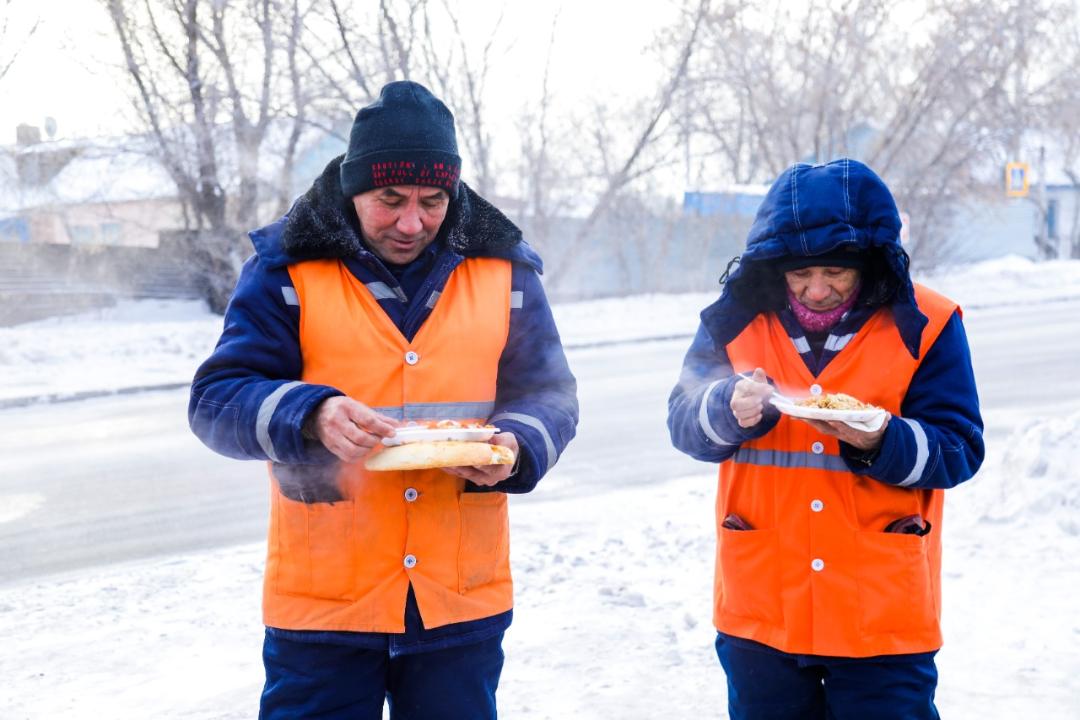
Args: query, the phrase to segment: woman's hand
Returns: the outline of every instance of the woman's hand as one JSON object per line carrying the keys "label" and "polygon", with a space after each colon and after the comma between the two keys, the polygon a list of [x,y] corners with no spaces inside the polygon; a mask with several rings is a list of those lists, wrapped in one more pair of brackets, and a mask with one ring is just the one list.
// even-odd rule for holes
{"label": "woman's hand", "polygon": [[751,379],[744,378],[738,381],[734,388],[730,405],[732,412],[740,427],[748,428],[758,424],[763,417],[765,400],[773,393],[773,388],[768,382],[764,369],[756,368]]}
{"label": "woman's hand", "polygon": [[886,413],[886,417],[880,428],[871,432],[858,430],[840,421],[827,421],[806,419],[802,420],[823,434],[832,436],[862,451],[869,451],[878,449],[881,445],[885,431],[891,418],[890,414]]}

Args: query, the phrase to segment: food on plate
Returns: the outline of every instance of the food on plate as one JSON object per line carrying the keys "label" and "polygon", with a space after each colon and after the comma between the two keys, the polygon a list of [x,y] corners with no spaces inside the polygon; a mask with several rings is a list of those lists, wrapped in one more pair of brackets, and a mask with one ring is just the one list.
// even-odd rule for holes
{"label": "food on plate", "polygon": [[[415,424],[434,429],[475,429],[496,430],[495,426],[489,425],[474,421],[466,422],[462,422],[450,419],[420,422]],[[406,426],[412,426],[414,423],[409,422]]]}
{"label": "food on plate", "polygon": [[820,395],[813,396],[797,401],[797,405],[805,407],[834,410],[867,410],[878,409],[874,406],[861,401],[849,395],[842,393],[824,393]]}
{"label": "food on plate", "polygon": [[444,440],[415,442],[389,447],[369,455],[365,461],[365,468],[374,471],[411,470],[445,467],[513,464],[516,457],[510,448],[485,442]]}
{"label": "food on plate", "polygon": [[407,424],[397,428],[391,436],[382,438],[381,445],[394,446],[424,442],[452,441],[457,442],[487,442],[500,430],[496,427],[476,421],[439,420],[411,421]]}

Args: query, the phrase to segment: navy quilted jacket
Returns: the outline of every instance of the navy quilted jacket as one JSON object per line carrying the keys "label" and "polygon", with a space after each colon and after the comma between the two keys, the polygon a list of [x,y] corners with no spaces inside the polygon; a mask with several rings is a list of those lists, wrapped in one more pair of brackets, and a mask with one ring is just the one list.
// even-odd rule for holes
{"label": "navy quilted jacket", "polygon": [[[889,422],[880,451],[868,456],[841,442],[841,454],[851,471],[902,487],[948,488],[968,479],[976,472],[984,456],[983,427],[968,344],[960,315],[955,314],[930,348],[920,348],[920,335],[927,321],[915,303],[906,254],[899,241],[900,219],[893,197],[880,178],[860,162],[842,159],[821,165],[796,164],[781,174],[770,188],[756,216],[738,267],[729,275],[720,298],[702,311],[699,329],[684,360],[681,376],[669,399],[668,425],[674,447],[702,461],[721,462],[732,456],[742,442],[765,435],[777,422],[779,415],[771,406],[759,424],[750,428],[740,428],[729,408],[735,382],[725,348],[759,312],[776,312],[786,319],[780,274],[770,266],[779,257],[819,255],[847,245],[865,252],[870,260],[859,305],[832,330],[819,365],[802,353],[815,376],[873,313],[884,305],[893,314],[900,336],[912,357],[924,356],[901,406],[901,416],[916,421],[918,430],[903,422]],[[808,346],[796,322],[783,322],[800,353]]]}
{"label": "navy quilted jacket", "polygon": [[508,339],[500,361],[494,415],[512,414],[515,419],[499,419],[499,427],[516,435],[522,450],[518,473],[492,489],[513,493],[528,492],[552,466],[575,433],[578,416],[575,380],[569,369],[539,276],[543,266],[539,257],[521,238],[521,232],[497,210],[464,185],[450,206],[436,243],[400,277],[391,272],[360,240],[356,219],[340,189],[338,157],[281,220],[250,233],[256,252],[245,264],[224,319],[224,330],[212,355],[196,370],[188,411],[191,428],[204,443],[221,454],[240,459],[268,460],[285,465],[329,464],[334,458],[319,444],[302,437],[302,423],[321,400],[343,393],[329,385],[299,384],[281,394],[278,389],[299,379],[302,369],[298,327],[301,310],[286,266],[306,259],[341,258],[352,273],[374,293],[382,307],[408,339],[416,335],[454,268],[467,256],[500,257],[511,261],[513,298]]}

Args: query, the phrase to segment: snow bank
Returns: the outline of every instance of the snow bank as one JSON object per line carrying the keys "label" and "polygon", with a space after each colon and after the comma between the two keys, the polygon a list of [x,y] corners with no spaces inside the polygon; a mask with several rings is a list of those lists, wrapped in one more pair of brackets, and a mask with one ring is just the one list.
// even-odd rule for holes
{"label": "snow bank", "polygon": [[211,352],[221,331],[222,319],[210,313],[202,301],[147,300],[119,302],[116,306],[75,315],[48,319],[9,327],[0,327],[0,400],[48,395],[64,395],[190,381],[198,364]]}
{"label": "snow bank", "polygon": [[1009,525],[1015,530],[1040,533],[1049,538],[1056,538],[1063,534],[1080,538],[1080,477],[1077,473],[1077,462],[1080,457],[1080,410],[1066,417],[1036,420],[1007,439],[1002,450],[989,454],[988,471],[980,474],[978,483],[971,483],[969,497],[964,497],[957,512],[964,523],[975,524]]}
{"label": "snow bank", "polygon": [[1061,260],[1038,262],[1016,255],[1009,255],[966,266],[946,267],[918,276],[918,280],[955,300],[967,309],[1001,305],[1035,303],[1049,300],[1080,297],[1080,260]]}
{"label": "snow bank", "polygon": [[[222,320],[197,301],[125,301],[112,308],[4,328],[0,326],[0,402],[17,398],[97,392],[159,384],[188,383],[200,361],[209,355],[221,331]],[[717,293],[643,295],[555,305],[553,311],[564,343],[569,348],[642,339],[693,335],[701,310],[716,299]],[[961,303],[967,311],[998,305],[1040,302],[1069,297],[1080,297],[1080,260],[1035,263],[1020,256],[1010,256],[959,268],[945,268],[919,279]]]}
{"label": "snow bank", "polygon": [[941,681],[938,704],[944,718],[1030,718],[1070,720],[1080,716],[1080,608],[1075,597],[1080,584],[1080,478],[1075,471],[1080,458],[1080,416],[1078,412],[1064,418],[1035,421],[1003,441],[1004,450],[991,454],[976,478],[947,493],[943,560],[945,645],[938,658]]}
{"label": "snow bank", "polygon": [[701,310],[716,300],[718,293],[691,293],[687,294],[655,294],[560,304],[553,307],[553,313],[564,344],[569,347],[608,343],[645,338],[659,338],[675,336],[692,336],[697,329]]}

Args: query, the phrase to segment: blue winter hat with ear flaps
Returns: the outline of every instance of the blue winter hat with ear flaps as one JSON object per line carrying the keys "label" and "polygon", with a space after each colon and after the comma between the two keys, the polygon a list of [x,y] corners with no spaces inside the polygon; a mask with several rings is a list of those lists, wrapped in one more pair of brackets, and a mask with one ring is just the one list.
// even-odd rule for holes
{"label": "blue winter hat with ear flaps", "polygon": [[875,254],[897,281],[897,289],[889,304],[903,342],[914,358],[919,356],[922,331],[928,321],[915,302],[913,287],[908,270],[909,259],[899,240],[901,222],[895,202],[887,186],[869,167],[855,160],[844,158],[820,165],[795,164],[783,172],[771,186],[758,210],[737,269],[728,276],[720,298],[701,313],[701,319],[717,344],[723,346],[735,338],[760,310],[746,306],[736,298],[740,284],[773,275],[786,263],[798,264],[804,258],[850,252],[868,259]]}
{"label": "blue winter hat with ear flaps", "polygon": [[375,102],[359,110],[351,129],[348,149],[340,170],[343,195],[348,198],[376,188],[398,185],[418,185],[442,188],[455,198],[458,189],[461,161],[458,151],[453,115],[445,105],[422,85],[408,80],[386,84]]}

